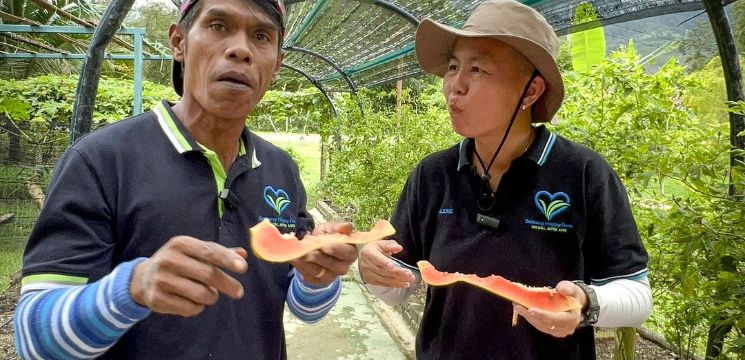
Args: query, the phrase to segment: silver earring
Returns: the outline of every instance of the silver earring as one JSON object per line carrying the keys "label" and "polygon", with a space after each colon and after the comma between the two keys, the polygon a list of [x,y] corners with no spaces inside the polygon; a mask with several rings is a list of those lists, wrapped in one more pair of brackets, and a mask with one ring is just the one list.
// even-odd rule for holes
{"label": "silver earring", "polygon": [[522,105],[522,110],[525,110],[526,108],[526,106],[524,105]]}

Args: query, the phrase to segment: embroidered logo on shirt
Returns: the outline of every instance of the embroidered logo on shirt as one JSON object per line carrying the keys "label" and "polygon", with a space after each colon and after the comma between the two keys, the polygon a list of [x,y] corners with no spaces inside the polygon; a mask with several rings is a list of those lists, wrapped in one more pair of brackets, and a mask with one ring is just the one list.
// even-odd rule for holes
{"label": "embroidered logo on shirt", "polygon": [[270,207],[276,211],[278,216],[281,216],[282,214],[291,203],[290,197],[286,191],[282,189],[275,190],[272,186],[266,186],[264,190],[264,200]]}
{"label": "embroidered logo on shirt", "polygon": [[269,219],[272,224],[278,228],[294,229],[297,225],[297,220],[294,218],[282,217],[283,214],[292,203],[290,195],[284,189],[278,188],[276,189],[272,186],[269,185],[264,188],[263,197],[265,202],[276,214],[276,216],[259,216],[258,221],[265,219]]}
{"label": "embroidered logo on shirt", "polygon": [[441,208],[438,213],[440,215],[453,215],[454,213],[454,212],[453,208]]}
{"label": "embroidered logo on shirt", "polygon": [[573,225],[563,222],[551,221],[557,216],[569,210],[571,205],[571,199],[566,193],[562,192],[551,193],[542,189],[536,193],[534,197],[534,203],[536,207],[546,220],[538,220],[527,218],[525,220],[525,224],[529,225],[531,229],[539,231],[546,231],[564,233],[573,228]]}
{"label": "embroidered logo on shirt", "polygon": [[556,216],[569,209],[571,200],[568,195],[563,192],[558,192],[554,194],[551,194],[547,191],[540,191],[535,194],[534,200],[536,207],[543,213],[547,220],[551,220]]}

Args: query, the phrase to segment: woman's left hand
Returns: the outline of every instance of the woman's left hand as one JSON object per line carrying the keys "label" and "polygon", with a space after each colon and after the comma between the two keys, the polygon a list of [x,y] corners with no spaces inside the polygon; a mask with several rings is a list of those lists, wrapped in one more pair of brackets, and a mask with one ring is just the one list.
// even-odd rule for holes
{"label": "woman's left hand", "polygon": [[[535,308],[529,309],[517,304],[513,304],[513,309],[521,316],[537,329],[542,332],[559,338],[571,335],[576,331],[577,327],[581,320],[582,313],[582,309],[576,309],[564,312],[553,312]],[[583,309],[587,306],[587,298],[583,290],[575,284],[569,281],[562,281],[557,284],[556,289],[559,293],[576,298],[581,305]]]}

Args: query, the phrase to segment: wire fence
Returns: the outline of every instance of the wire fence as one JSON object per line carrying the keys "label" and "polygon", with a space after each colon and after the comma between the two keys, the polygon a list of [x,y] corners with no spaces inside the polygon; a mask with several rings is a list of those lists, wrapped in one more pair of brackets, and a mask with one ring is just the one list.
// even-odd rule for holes
{"label": "wire fence", "polygon": [[53,168],[65,148],[64,146],[48,144],[34,144],[13,133],[0,129],[0,277],[1,283],[6,285],[7,277],[20,269],[21,256],[30,232],[38,216],[40,208],[43,202],[43,195]]}

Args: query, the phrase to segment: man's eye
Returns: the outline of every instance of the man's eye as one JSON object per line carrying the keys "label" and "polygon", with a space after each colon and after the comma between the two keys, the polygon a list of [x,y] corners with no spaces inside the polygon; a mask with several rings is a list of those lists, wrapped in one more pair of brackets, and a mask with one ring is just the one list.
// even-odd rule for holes
{"label": "man's eye", "polygon": [[270,38],[268,34],[262,32],[256,34],[256,39],[260,40],[261,41],[270,41]]}
{"label": "man's eye", "polygon": [[210,28],[216,31],[221,32],[226,31],[226,27],[222,24],[218,23],[212,23],[214,24],[210,24]]}
{"label": "man's eye", "polygon": [[450,64],[448,68],[449,71],[456,71],[458,70],[458,66],[454,64]]}
{"label": "man's eye", "polygon": [[480,68],[476,67],[472,67],[471,70],[472,72],[479,73],[483,72],[484,71]]}

